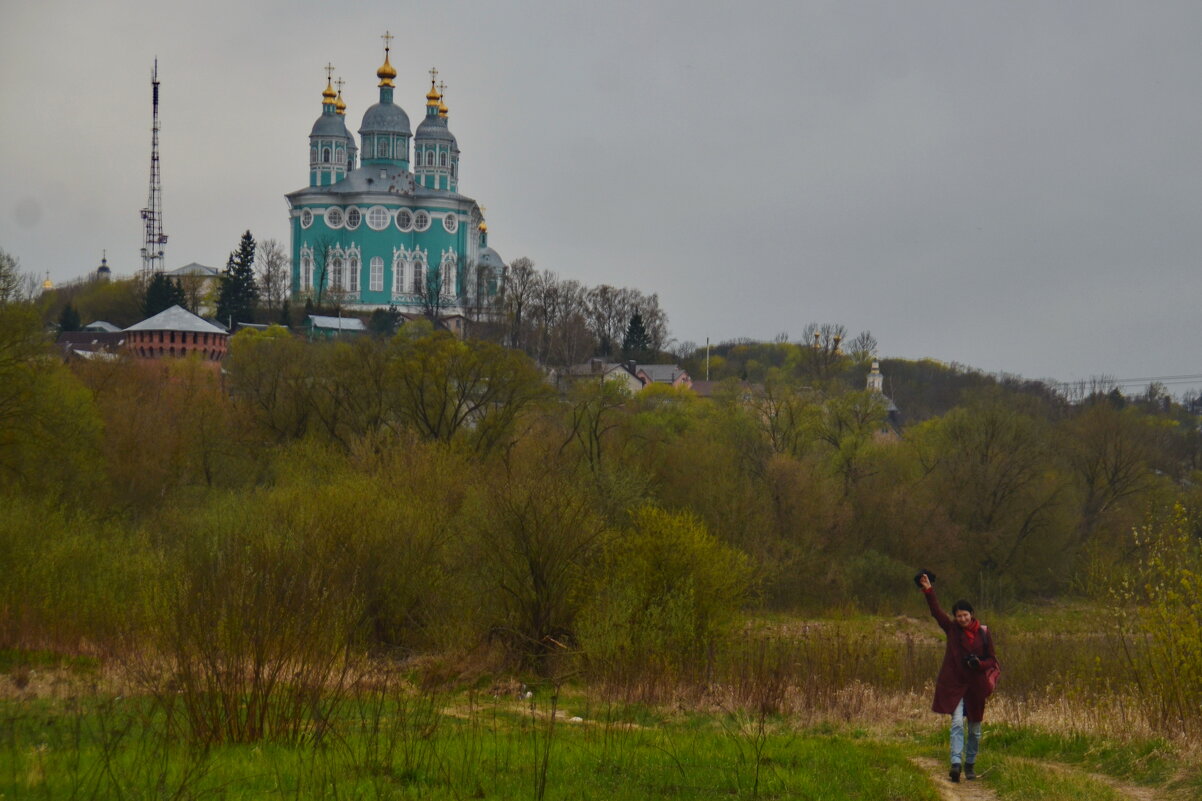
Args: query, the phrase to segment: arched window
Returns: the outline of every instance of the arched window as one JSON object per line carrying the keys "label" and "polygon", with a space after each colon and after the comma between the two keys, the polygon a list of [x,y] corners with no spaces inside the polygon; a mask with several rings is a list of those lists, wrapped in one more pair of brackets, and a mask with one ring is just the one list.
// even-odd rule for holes
{"label": "arched window", "polygon": [[316,162],[318,157],[318,152],[316,146],[311,149],[311,162]]}
{"label": "arched window", "polygon": [[446,152],[442,152],[439,157],[440,161],[440,166],[445,167],[448,165],[448,155]]}
{"label": "arched window", "polygon": [[339,289],[343,289],[343,260],[339,257],[335,257],[332,262],[332,280],[330,285],[334,288]]}
{"label": "arched window", "polygon": [[344,164],[346,160],[346,154],[344,149],[339,148],[336,152],[336,163],[340,164]]}
{"label": "arched window", "polygon": [[360,291],[360,263],[357,256],[351,256],[349,260],[349,292],[356,293]]}
{"label": "arched window", "polygon": [[426,166],[434,166],[435,160],[435,153],[431,150],[427,150],[426,157]]}
{"label": "arched window", "polygon": [[301,271],[300,281],[302,290],[307,290],[312,288],[312,275],[313,263],[311,257],[306,254],[301,259]]}
{"label": "arched window", "polygon": [[378,292],[383,290],[383,285],[384,265],[382,257],[373,257],[370,262],[370,281],[369,285],[370,291]]}
{"label": "arched window", "polygon": [[322,149],[322,163],[329,163],[331,154],[330,153],[330,148],[326,147]]}
{"label": "arched window", "polygon": [[423,262],[419,260],[415,260],[413,264],[413,273],[412,292],[416,294],[422,294],[425,290],[425,266]]}
{"label": "arched window", "polygon": [[389,155],[389,143],[387,139],[383,137],[377,138],[377,144],[376,153],[378,158],[387,158]]}

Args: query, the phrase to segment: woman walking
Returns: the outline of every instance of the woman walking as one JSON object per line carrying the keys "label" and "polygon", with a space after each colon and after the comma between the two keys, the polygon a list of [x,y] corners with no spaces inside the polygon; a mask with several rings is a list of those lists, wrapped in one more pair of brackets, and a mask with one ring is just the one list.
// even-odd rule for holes
{"label": "woman walking", "polygon": [[937,678],[932,712],[951,715],[951,767],[949,776],[952,782],[960,782],[962,763],[967,780],[976,779],[974,765],[978,751],[986,699],[993,691],[999,672],[999,667],[989,630],[976,619],[971,604],[964,600],[957,601],[952,608],[954,619],[949,617],[939,605],[928,572],[924,570],[918,577],[918,584],[924,593],[932,615],[944,631],[947,638],[944,660]]}

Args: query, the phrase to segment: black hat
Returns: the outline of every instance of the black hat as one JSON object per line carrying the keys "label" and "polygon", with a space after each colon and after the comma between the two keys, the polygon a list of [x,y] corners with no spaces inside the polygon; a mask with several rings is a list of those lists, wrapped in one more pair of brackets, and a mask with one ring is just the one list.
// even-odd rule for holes
{"label": "black hat", "polygon": [[931,571],[924,568],[919,571],[914,577],[913,580],[916,585],[921,588],[921,579],[923,575],[927,576],[932,586],[934,585],[937,576]]}

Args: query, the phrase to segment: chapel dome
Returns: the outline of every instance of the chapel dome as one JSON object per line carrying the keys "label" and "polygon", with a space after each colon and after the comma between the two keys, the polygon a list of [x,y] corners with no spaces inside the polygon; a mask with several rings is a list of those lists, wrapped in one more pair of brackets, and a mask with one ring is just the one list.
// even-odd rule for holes
{"label": "chapel dome", "polygon": [[367,133],[389,133],[397,135],[410,136],[411,130],[408,115],[400,106],[390,102],[381,102],[372,106],[365,112],[359,132],[361,135]]}
{"label": "chapel dome", "polygon": [[427,140],[449,142],[457,150],[457,140],[449,130],[446,118],[437,116],[426,116],[419,125],[416,132],[416,139],[423,141]]}
{"label": "chapel dome", "polygon": [[321,114],[314,123],[310,135],[312,137],[348,137],[349,135],[342,117],[335,114]]}

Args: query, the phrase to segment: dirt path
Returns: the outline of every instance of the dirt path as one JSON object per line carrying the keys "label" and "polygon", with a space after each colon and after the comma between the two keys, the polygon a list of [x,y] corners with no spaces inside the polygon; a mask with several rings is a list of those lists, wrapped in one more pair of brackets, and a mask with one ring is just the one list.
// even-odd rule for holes
{"label": "dirt path", "polygon": [[944,801],[996,801],[997,796],[979,780],[970,782],[962,778],[960,783],[952,783],[948,777],[949,766],[941,760],[929,758],[914,757],[910,760],[927,772],[931,774]]}

